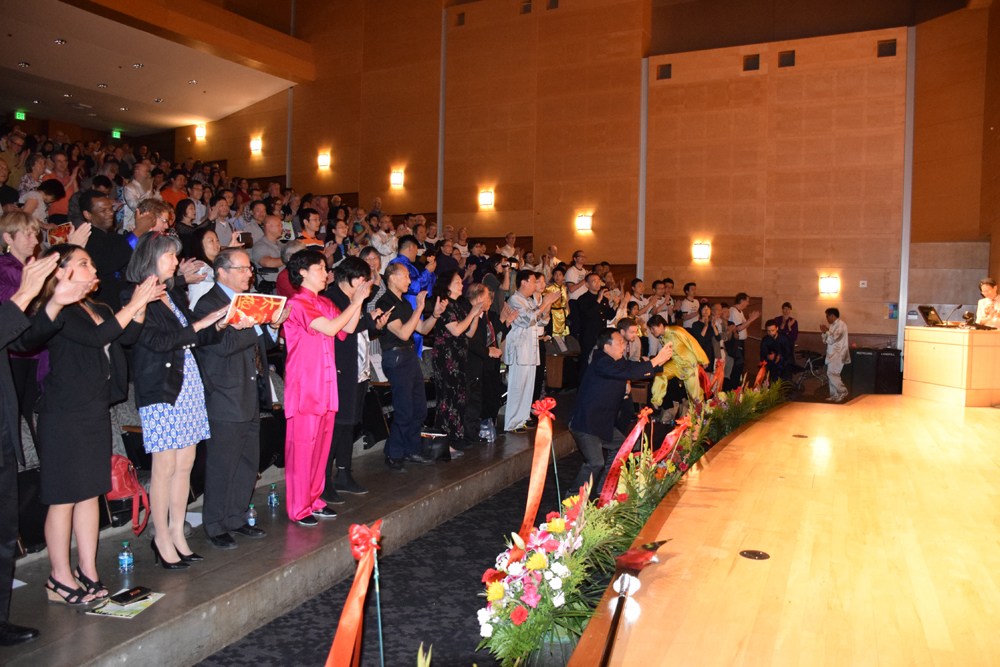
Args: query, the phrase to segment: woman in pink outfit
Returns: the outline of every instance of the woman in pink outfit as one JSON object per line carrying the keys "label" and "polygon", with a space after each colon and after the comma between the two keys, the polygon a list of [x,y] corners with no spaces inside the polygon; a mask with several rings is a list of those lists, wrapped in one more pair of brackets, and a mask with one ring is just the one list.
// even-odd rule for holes
{"label": "woman in pink outfit", "polygon": [[318,294],[327,287],[327,269],[325,255],[317,250],[303,250],[290,257],[287,267],[289,279],[298,292],[290,300],[290,314],[284,325],[284,334],[287,346],[285,408],[287,423],[285,458],[287,509],[289,518],[303,526],[316,526],[318,518],[333,518],[337,516],[320,497],[324,490],[326,466],[330,451],[335,415],[338,408],[337,377],[334,349],[335,337],[343,341],[347,333],[352,333],[358,323],[363,302],[370,292],[372,282],[361,283],[347,308],[342,312],[328,299]]}

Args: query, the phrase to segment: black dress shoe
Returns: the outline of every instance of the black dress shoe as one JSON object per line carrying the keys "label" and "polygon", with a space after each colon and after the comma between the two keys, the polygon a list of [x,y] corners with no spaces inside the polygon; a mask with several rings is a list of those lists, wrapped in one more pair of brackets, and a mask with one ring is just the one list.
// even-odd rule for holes
{"label": "black dress shoe", "polygon": [[295,521],[300,525],[308,527],[312,527],[316,526],[319,522],[313,515],[307,515]]}
{"label": "black dress shoe", "polygon": [[178,554],[183,562],[189,563],[194,562],[200,562],[204,560],[202,556],[193,551],[189,554],[181,554],[178,550]]}
{"label": "black dress shoe", "polygon": [[386,465],[391,470],[395,472],[406,472],[403,460],[401,459],[396,459],[387,457],[385,460]]}
{"label": "black dress shoe", "polygon": [[337,490],[334,485],[328,481],[322,494],[320,495],[322,500],[327,503],[336,505],[345,504],[346,500],[338,494]]}
{"label": "black dress shoe", "polygon": [[434,460],[423,455],[418,453],[412,453],[414,454],[409,454],[404,457],[404,461],[414,463],[425,465],[430,465],[434,463]]}
{"label": "black dress shoe", "polygon": [[337,512],[329,508],[324,507],[324,508],[317,510],[312,510],[312,516],[323,519],[332,519],[337,517]]}
{"label": "black dress shoe", "polygon": [[260,539],[265,537],[267,533],[261,528],[245,524],[231,532],[253,539]]}
{"label": "black dress shoe", "polygon": [[30,641],[38,637],[39,633],[37,629],[15,625],[8,622],[0,622],[0,646],[13,646]]}
{"label": "black dress shoe", "polygon": [[233,537],[230,533],[226,532],[219,535],[213,536],[209,535],[208,539],[212,546],[216,548],[225,550],[236,549],[238,545]]}

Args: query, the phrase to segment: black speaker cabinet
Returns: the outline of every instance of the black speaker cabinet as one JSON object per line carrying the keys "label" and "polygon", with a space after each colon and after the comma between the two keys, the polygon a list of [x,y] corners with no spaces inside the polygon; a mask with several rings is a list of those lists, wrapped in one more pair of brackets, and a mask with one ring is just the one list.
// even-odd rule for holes
{"label": "black speaker cabinet", "polygon": [[898,394],[902,393],[901,351],[896,349],[878,349],[877,354],[875,392],[879,394]]}
{"label": "black speaker cabinet", "polygon": [[849,389],[853,395],[875,393],[875,384],[877,360],[877,351],[870,348],[856,348],[851,350],[851,372],[852,377]]}

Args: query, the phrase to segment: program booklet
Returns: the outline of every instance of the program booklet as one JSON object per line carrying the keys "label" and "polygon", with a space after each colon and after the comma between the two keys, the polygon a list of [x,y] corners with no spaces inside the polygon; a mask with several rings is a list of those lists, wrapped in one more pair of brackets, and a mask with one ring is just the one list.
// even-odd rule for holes
{"label": "program booklet", "polygon": [[224,321],[228,324],[236,323],[243,317],[249,318],[256,325],[271,323],[279,317],[286,303],[286,298],[282,296],[253,293],[241,293],[234,295]]}
{"label": "program booklet", "polygon": [[74,228],[72,223],[66,223],[55,226],[47,231],[47,241],[50,247],[67,242],[69,234],[73,231]]}
{"label": "program booklet", "polygon": [[164,596],[164,593],[151,593],[148,597],[128,605],[120,605],[110,602],[86,612],[89,615],[127,619],[133,618],[145,610]]}

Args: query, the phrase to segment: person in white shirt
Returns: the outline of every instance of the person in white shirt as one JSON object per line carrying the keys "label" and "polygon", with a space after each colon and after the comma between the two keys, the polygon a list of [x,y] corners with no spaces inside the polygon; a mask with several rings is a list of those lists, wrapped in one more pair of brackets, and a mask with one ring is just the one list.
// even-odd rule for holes
{"label": "person in white shirt", "polygon": [[689,282],[684,285],[685,299],[681,301],[679,308],[682,326],[689,329],[698,319],[698,315],[700,307],[700,303],[696,297],[697,285],[693,282]]}
{"label": "person in white shirt", "polygon": [[570,300],[576,300],[587,291],[587,286],[585,280],[588,273],[584,267],[586,256],[582,250],[576,250],[573,255],[573,264],[567,270],[565,276],[565,281]]}
{"label": "person in white shirt", "polygon": [[729,327],[730,337],[727,351],[733,362],[732,370],[727,377],[726,390],[734,389],[741,384],[744,371],[745,353],[745,343],[748,336],[747,328],[761,315],[757,310],[747,316],[743,313],[749,303],[749,296],[742,292],[737,294],[734,301],[735,305],[730,308],[729,315]]}
{"label": "person in white shirt", "polygon": [[998,290],[997,283],[993,278],[987,277],[980,281],[979,285],[982,297],[977,304],[976,323],[996,328],[1000,328],[1000,297],[998,297]]}
{"label": "person in white shirt", "polygon": [[379,226],[378,231],[373,234],[371,238],[371,245],[375,247],[379,252],[382,258],[383,265],[386,265],[397,256],[397,238],[394,233],[391,216],[384,214],[379,217]]}
{"label": "person in white shirt", "polygon": [[505,246],[497,246],[497,253],[498,253],[509,259],[518,255],[517,248],[515,247],[516,239],[516,235],[511,232],[505,235]]}
{"label": "person in white shirt", "polygon": [[674,281],[670,278],[666,278],[662,280],[664,291],[665,301],[659,313],[667,320],[668,324],[675,324],[676,305],[672,295],[675,285]]}
{"label": "person in white shirt", "polygon": [[827,323],[820,325],[823,341],[826,345],[826,364],[830,395],[827,400],[838,403],[842,402],[847,398],[848,392],[841,378],[843,367],[850,362],[849,342],[847,325],[840,318],[840,311],[836,308],[828,308],[825,312]]}
{"label": "person in white shirt", "polygon": [[147,199],[160,199],[160,194],[153,189],[150,174],[151,165],[147,160],[135,163],[133,170],[133,178],[122,190],[122,197],[125,204],[122,210],[122,229],[127,232],[133,230],[135,226],[135,214],[140,204]]}

